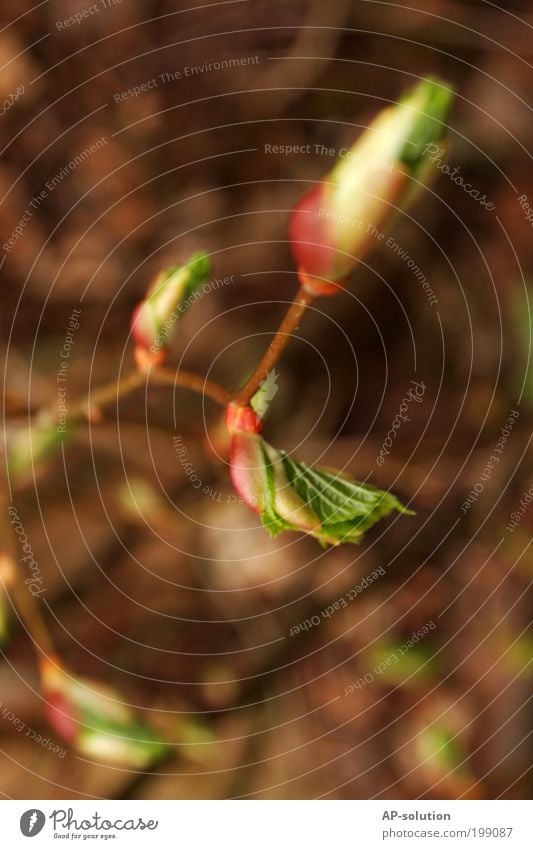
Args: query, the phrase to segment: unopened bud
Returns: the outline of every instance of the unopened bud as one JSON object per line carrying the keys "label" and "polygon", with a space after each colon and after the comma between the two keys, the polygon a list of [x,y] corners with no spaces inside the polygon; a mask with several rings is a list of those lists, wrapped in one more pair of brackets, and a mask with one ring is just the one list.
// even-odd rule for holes
{"label": "unopened bud", "polygon": [[228,431],[232,434],[239,432],[258,433],[262,430],[263,426],[261,419],[257,413],[249,406],[243,407],[232,403],[227,407],[226,416],[226,424]]}
{"label": "unopened bud", "polygon": [[152,283],[145,298],[134,311],[131,324],[133,336],[138,347],[137,361],[140,368],[145,368],[148,361],[157,366],[164,361],[167,349],[175,334],[180,319],[195,299],[195,294],[200,286],[205,282],[211,271],[211,265],[208,255],[202,251],[191,257],[187,263],[174,266],[160,273]]}
{"label": "unopened bud", "polygon": [[119,694],[112,689],[90,680],[74,676],[63,667],[57,657],[46,657],[41,662],[40,668],[43,693],[46,705],[48,720],[56,732],[87,757],[98,757],[109,762],[137,768],[142,768],[161,758],[166,753],[166,745],[159,740],[149,726],[139,722]]}
{"label": "unopened bud", "polygon": [[315,295],[332,295],[341,291],[355,265],[384,234],[396,212],[407,205],[413,194],[414,177],[420,183],[422,170],[429,160],[430,148],[443,140],[446,129],[445,121],[453,98],[450,88],[436,80],[429,79],[420,83],[397,103],[383,110],[338,163],[330,174],[301,200],[293,213],[290,227],[292,247],[302,284]]}
{"label": "unopened bud", "polygon": [[30,423],[22,422],[8,432],[7,445],[7,456],[9,472],[15,475],[24,473],[56,453],[64,442],[73,435],[73,427],[68,424],[59,424],[48,411],[37,415]]}

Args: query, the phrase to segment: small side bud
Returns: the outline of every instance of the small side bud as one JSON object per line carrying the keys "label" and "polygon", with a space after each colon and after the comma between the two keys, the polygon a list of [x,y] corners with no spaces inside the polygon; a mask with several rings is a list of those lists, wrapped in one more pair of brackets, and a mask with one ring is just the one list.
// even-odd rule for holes
{"label": "small side bud", "polygon": [[63,667],[56,656],[44,658],[40,663],[41,681],[48,720],[56,732],[87,758],[100,758],[108,762],[140,769],[160,759],[167,751],[166,744],[160,741],[148,725],[139,721],[118,692],[97,682],[75,676]]}
{"label": "small side bud", "polygon": [[62,443],[71,437],[74,431],[73,427],[67,423],[58,425],[57,421],[47,411],[36,416],[30,423],[22,422],[15,428],[8,433],[7,444],[7,461],[10,474],[18,475],[26,472],[56,453],[59,449]]}
{"label": "small side bud", "polygon": [[263,425],[260,416],[249,406],[243,407],[232,403],[228,405],[226,412],[226,424],[228,431],[232,434],[239,432],[243,432],[256,434],[262,431]]}
{"label": "small side bud", "polygon": [[175,335],[180,319],[195,300],[200,286],[204,284],[211,272],[211,265],[208,255],[202,251],[191,257],[187,263],[174,266],[158,274],[149,288],[145,298],[134,311],[131,322],[132,334],[137,346],[136,351],[137,365],[144,370],[150,365],[159,365],[165,360],[168,347]]}
{"label": "small side bud", "polygon": [[137,345],[134,350],[134,359],[138,370],[142,372],[146,372],[152,367],[162,366],[166,362],[167,356],[167,349],[163,348],[155,352]]}

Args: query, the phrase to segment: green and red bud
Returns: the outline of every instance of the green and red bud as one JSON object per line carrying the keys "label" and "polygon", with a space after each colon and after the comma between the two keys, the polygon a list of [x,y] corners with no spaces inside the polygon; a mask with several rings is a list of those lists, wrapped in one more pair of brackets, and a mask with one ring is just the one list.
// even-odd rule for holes
{"label": "green and red bud", "polygon": [[244,432],[233,434],[230,451],[230,470],[233,483],[237,491],[247,505],[258,514],[262,514],[266,510],[267,500],[267,492],[268,482],[262,448],[263,440],[256,434]]}
{"label": "green and red bud", "polygon": [[410,202],[430,162],[430,147],[442,143],[446,132],[446,118],[454,95],[448,86],[436,80],[429,79],[421,82],[397,103],[381,111],[373,122],[339,161],[330,174],[301,200],[292,214],[290,225],[291,242],[302,285],[314,295],[332,295],[341,291],[355,265],[382,236],[396,213]]}
{"label": "green and red bud", "polygon": [[226,427],[231,435],[230,458],[230,469],[232,480],[236,489],[249,507],[259,514],[265,510],[265,493],[267,484],[262,449],[263,440],[258,436],[263,426],[261,420],[252,408],[248,406],[244,407],[232,403],[226,409]]}
{"label": "green and red bud", "polygon": [[260,435],[261,421],[251,408],[239,408],[231,404],[227,414],[228,426],[232,435],[230,458],[230,470],[234,486],[247,505],[259,515],[263,524],[273,537],[286,530],[303,532],[316,538],[324,545],[360,541],[365,531],[381,518],[395,509],[401,512],[407,512],[393,495],[359,483],[351,478],[319,467],[310,467],[293,460],[267,443]]}
{"label": "green and red bud", "polygon": [[175,336],[179,320],[196,298],[199,287],[205,283],[211,271],[211,265],[208,255],[202,251],[192,256],[186,263],[174,266],[161,272],[155,279],[149,288],[145,298],[134,311],[131,322],[132,334],[137,346],[135,354],[136,360],[140,368],[161,364],[166,358],[168,347]]}
{"label": "green and red bud", "polygon": [[57,733],[85,756],[99,758],[108,762],[142,769],[160,758],[166,753],[167,747],[146,724],[139,722],[119,694],[112,689],[90,680],[73,676],[61,664],[57,657],[47,657],[42,660],[40,666],[42,686],[48,720]]}
{"label": "green and red bud", "polygon": [[[275,526],[278,521],[286,524],[276,532],[287,529],[308,533],[321,538],[321,524],[319,516],[303,500],[291,485],[284,471],[281,454],[256,434],[244,431],[233,435],[230,458],[231,475],[235,488],[246,504],[259,514],[266,527],[275,535]],[[334,540],[324,540],[330,543]]]}
{"label": "green and red bud", "polygon": [[256,434],[262,431],[263,425],[262,421],[258,414],[249,406],[243,407],[233,403],[228,405],[226,412],[226,426],[231,435],[240,432]]}

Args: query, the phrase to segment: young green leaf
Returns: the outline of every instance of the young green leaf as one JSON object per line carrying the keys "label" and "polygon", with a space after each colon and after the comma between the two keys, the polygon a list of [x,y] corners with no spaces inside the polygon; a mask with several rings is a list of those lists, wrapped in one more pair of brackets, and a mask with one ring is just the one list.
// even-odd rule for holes
{"label": "young green leaf", "polygon": [[348,542],[357,543],[363,538],[364,533],[382,518],[394,511],[411,514],[394,495],[359,482],[344,474],[318,466],[308,466],[275,449],[256,433],[238,431],[232,436],[231,473],[235,487],[248,505],[259,514],[265,527],[273,537],[286,530],[302,531],[315,537],[324,545]]}
{"label": "young green leaf", "polygon": [[310,504],[321,519],[322,530],[331,535],[334,542],[350,541],[357,542],[369,528],[395,510],[413,515],[413,511],[407,510],[396,497],[392,494],[359,482],[339,472],[321,467],[313,467],[294,460],[286,455],[282,455],[282,461],[289,481],[306,503]]}

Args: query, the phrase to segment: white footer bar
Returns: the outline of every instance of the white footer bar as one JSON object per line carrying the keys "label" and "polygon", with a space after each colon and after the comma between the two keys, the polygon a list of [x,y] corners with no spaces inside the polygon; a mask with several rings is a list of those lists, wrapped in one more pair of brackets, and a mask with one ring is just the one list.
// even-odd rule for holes
{"label": "white footer bar", "polygon": [[388,801],[106,801],[6,801],[0,802],[2,845],[9,848],[22,846],[35,848],[68,845],[131,847],[147,846],[231,849],[327,849],[332,846],[372,849],[376,847],[445,848],[480,847],[505,849],[533,847],[533,836],[530,821],[531,801],[436,801],[432,802]]}

